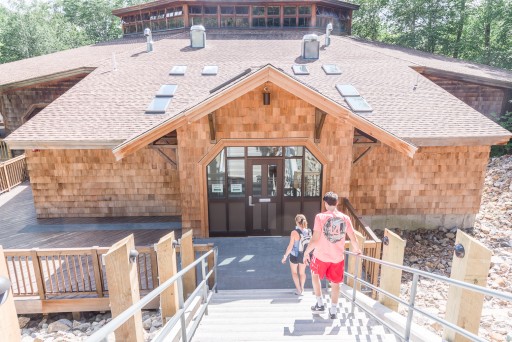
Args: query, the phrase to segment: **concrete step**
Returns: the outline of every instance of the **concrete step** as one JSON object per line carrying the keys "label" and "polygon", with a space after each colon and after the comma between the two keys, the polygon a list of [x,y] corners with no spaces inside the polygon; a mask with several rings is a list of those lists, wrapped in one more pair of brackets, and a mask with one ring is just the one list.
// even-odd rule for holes
{"label": "concrete step", "polygon": [[330,320],[328,312],[330,305],[324,295],[325,312],[319,314],[311,312],[310,307],[317,301],[312,292],[306,291],[303,296],[295,296],[291,290],[238,290],[234,291],[220,291],[214,295],[208,309],[208,315],[203,317],[192,341],[264,341],[299,340],[319,341],[323,340],[352,341],[400,341],[391,332],[355,306],[352,313],[352,307],[344,298],[340,298],[338,308],[338,319]]}

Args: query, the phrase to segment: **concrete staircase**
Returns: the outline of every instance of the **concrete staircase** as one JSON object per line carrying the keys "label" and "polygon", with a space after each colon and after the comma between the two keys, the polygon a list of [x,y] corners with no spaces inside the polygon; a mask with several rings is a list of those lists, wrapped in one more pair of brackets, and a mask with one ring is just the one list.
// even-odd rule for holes
{"label": "concrete staircase", "polygon": [[327,310],[331,303],[326,303],[326,312],[321,314],[313,314],[309,308],[317,301],[311,290],[307,290],[303,296],[297,296],[290,290],[230,290],[220,291],[214,295],[208,309],[208,314],[203,317],[193,337],[193,342],[208,341],[279,341],[283,340],[326,341],[334,340],[339,341],[367,341],[396,342],[401,340],[378,322],[356,307],[352,316],[351,312],[351,305],[343,297],[339,300],[338,319],[334,320],[329,319]]}

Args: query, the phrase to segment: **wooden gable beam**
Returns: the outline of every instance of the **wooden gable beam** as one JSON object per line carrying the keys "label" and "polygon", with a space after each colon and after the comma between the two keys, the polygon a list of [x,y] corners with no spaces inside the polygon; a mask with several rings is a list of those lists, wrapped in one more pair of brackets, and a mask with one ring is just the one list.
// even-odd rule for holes
{"label": "wooden gable beam", "polygon": [[155,150],[164,160],[173,166],[173,169],[176,169],[178,164],[177,159],[176,147],[172,148],[166,148],[166,152],[163,151],[163,148],[157,145],[150,145],[150,148]]}
{"label": "wooden gable beam", "polygon": [[315,110],[315,130],[314,139],[315,143],[319,143],[320,141],[321,133],[325,120],[325,118],[327,114],[323,111],[317,108]]}
{"label": "wooden gable beam", "polygon": [[213,112],[208,114],[208,119],[210,134],[210,143],[214,144],[217,142],[216,137],[216,129],[215,112]]}

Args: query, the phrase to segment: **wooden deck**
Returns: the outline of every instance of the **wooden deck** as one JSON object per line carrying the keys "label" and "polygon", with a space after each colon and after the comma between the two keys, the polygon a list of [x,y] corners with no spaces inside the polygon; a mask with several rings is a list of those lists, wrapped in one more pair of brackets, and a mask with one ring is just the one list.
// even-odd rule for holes
{"label": "wooden deck", "polygon": [[134,234],[136,246],[145,246],[153,244],[170,231],[175,230],[179,237],[181,233],[181,222],[179,217],[131,217],[113,218],[37,219],[30,185],[26,182],[16,188],[11,192],[0,194],[0,244],[4,249],[21,248],[53,248],[76,247],[109,246],[130,234]]}

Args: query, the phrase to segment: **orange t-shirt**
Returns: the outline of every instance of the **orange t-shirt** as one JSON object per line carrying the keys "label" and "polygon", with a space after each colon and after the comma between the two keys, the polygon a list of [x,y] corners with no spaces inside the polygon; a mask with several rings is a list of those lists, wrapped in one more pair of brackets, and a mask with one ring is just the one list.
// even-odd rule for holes
{"label": "orange t-shirt", "polygon": [[316,215],[314,225],[314,232],[320,231],[320,237],[316,244],[314,252],[314,256],[320,260],[325,262],[338,263],[344,260],[345,239],[347,231],[353,230],[350,218],[337,210],[333,211],[326,211]]}

